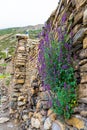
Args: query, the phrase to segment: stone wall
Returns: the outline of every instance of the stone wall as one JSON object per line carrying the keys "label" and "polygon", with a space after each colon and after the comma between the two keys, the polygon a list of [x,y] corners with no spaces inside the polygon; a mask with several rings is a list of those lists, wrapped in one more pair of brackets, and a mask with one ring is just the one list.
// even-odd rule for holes
{"label": "stone wall", "polygon": [[[59,120],[57,115],[51,110],[50,109],[50,105],[49,100],[50,98],[48,92],[43,89],[42,86],[39,75],[38,76],[37,64],[38,48],[39,40],[35,40],[29,39],[24,35],[17,35],[18,41],[18,43],[14,58],[13,59],[13,67],[11,89],[11,101],[10,106],[11,106],[10,110],[10,114],[13,118],[17,124],[18,121],[22,123],[22,130],[51,130],[80,130],[82,129],[87,130],[87,0],[60,0],[60,1],[57,8],[52,14],[47,21],[47,24],[52,23],[52,30],[53,30],[61,25],[60,21],[64,13],[68,14],[67,15],[67,20],[64,25],[64,27],[65,25],[70,32],[69,20],[72,20],[72,27],[73,35],[72,40],[73,38],[73,44],[72,53],[76,55],[76,59],[74,63],[75,65],[76,63],[75,70],[75,75],[77,79],[78,89],[78,107],[75,108],[74,111],[75,112],[73,116],[70,120],[62,122],[62,124]],[[58,36],[56,32],[55,35],[55,39],[58,39]]]}

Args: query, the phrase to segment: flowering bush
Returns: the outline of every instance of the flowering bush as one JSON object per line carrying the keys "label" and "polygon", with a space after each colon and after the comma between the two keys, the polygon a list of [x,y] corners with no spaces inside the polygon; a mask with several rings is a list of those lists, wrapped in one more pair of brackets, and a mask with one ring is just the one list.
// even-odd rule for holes
{"label": "flowering bush", "polygon": [[[54,40],[54,32],[51,31],[51,25],[46,25],[43,32],[41,34],[41,38],[42,36],[39,46],[39,54],[38,59],[39,65],[38,67],[40,76],[41,76],[43,82],[43,86],[46,91],[47,89],[51,96],[51,100],[50,103],[52,108],[58,115],[62,115],[65,118],[70,118],[73,112],[73,107],[75,107],[77,98],[76,91],[76,80],[74,76],[74,70],[72,65],[71,48],[72,41],[70,37],[72,36],[67,34],[66,28],[62,28],[62,26],[57,29],[56,29],[58,33],[58,41],[56,40]],[[66,19],[65,15],[64,15],[61,22],[64,23]]]}

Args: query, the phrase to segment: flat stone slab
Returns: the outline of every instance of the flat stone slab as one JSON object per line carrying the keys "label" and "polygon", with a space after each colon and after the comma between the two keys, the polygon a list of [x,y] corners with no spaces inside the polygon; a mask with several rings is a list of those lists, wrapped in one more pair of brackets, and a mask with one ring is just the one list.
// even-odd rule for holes
{"label": "flat stone slab", "polygon": [[61,130],[60,126],[58,125],[59,124],[54,122],[52,126],[52,130]]}
{"label": "flat stone slab", "polygon": [[5,117],[1,117],[0,120],[0,124],[4,123],[10,120],[8,119],[10,118]]}
{"label": "flat stone slab", "polygon": [[29,37],[25,34],[16,34],[16,38],[21,39],[28,39]]}

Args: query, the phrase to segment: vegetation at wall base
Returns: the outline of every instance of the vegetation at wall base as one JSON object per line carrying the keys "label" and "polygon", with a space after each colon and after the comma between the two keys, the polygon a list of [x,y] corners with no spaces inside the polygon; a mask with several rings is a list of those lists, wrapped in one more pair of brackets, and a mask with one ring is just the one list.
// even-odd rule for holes
{"label": "vegetation at wall base", "polygon": [[[70,118],[73,113],[73,109],[77,104],[77,95],[76,90],[77,86],[75,77],[74,76],[74,71],[73,66],[71,53],[72,41],[72,34],[71,32],[69,36],[65,27],[64,29],[63,26],[60,27],[56,29],[53,31],[51,29],[51,24],[48,25],[45,25],[43,32],[41,34],[41,40],[39,46],[38,65],[38,67],[39,73],[42,79],[44,89],[48,91],[51,97],[50,103],[50,107],[54,110],[54,112],[61,116],[62,116],[67,119]],[[54,39],[54,32],[56,30],[58,34],[58,41]],[[66,18],[65,13],[61,21],[62,26],[63,25],[66,20]]]}

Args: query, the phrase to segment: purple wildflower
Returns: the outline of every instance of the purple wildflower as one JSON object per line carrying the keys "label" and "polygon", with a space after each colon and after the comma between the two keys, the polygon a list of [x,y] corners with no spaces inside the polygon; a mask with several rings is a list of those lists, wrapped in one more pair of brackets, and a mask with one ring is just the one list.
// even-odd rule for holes
{"label": "purple wildflower", "polygon": [[68,69],[68,65],[63,65],[62,68],[63,69],[65,70]]}
{"label": "purple wildflower", "polygon": [[62,23],[65,23],[66,19],[66,14],[65,12],[62,18]]}
{"label": "purple wildflower", "polygon": [[67,112],[69,108],[67,104],[66,106],[66,110]]}
{"label": "purple wildflower", "polygon": [[58,41],[63,41],[64,40],[64,36],[62,32],[62,29],[60,27],[57,29],[58,33]]}
{"label": "purple wildflower", "polygon": [[61,106],[59,99],[58,101],[58,98],[56,102],[59,107],[60,107],[60,104]]}
{"label": "purple wildflower", "polygon": [[65,81],[64,83],[64,87],[66,90],[67,85]]}

